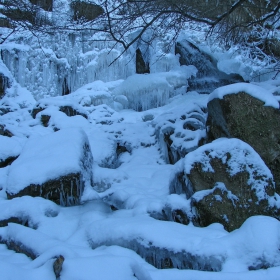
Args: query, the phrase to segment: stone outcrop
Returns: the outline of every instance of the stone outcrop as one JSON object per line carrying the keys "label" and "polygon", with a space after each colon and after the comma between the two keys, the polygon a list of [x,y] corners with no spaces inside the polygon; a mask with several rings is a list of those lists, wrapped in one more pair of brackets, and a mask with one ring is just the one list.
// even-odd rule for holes
{"label": "stone outcrop", "polygon": [[207,122],[208,132],[207,130],[208,142],[221,137],[237,138],[242,140],[252,146],[261,157],[272,172],[276,185],[276,191],[280,194],[280,125],[280,110],[270,106],[264,106],[264,101],[258,99],[244,92],[240,92],[236,94],[229,94],[222,97],[224,98],[213,98],[208,104],[208,117]]}
{"label": "stone outcrop", "polygon": [[141,50],[138,48],[136,51],[136,73],[139,74],[143,74],[150,73],[149,64],[150,63],[145,62],[144,58],[143,58]]}
{"label": "stone outcrop", "polygon": [[30,0],[30,2],[34,5],[38,6],[43,9],[47,11],[52,11],[53,7],[53,0]]}
{"label": "stone outcrop", "polygon": [[188,90],[190,91],[194,90],[201,93],[209,93],[218,87],[236,82],[242,82],[243,78],[238,75],[229,75],[220,71],[217,67],[216,63],[212,57],[202,51],[196,46],[192,43],[186,40],[182,40],[184,41],[177,42],[175,48],[175,53],[180,55],[179,61],[181,65],[194,65],[198,71],[196,76],[188,80],[189,85]]}
{"label": "stone outcrop", "polygon": [[94,3],[90,3],[85,1],[72,1],[70,5],[73,12],[73,18],[75,21],[79,20],[83,20],[90,21],[96,19],[96,18],[104,13],[104,11],[102,7]]}
{"label": "stone outcrop", "polygon": [[239,228],[246,219],[254,215],[266,215],[279,218],[279,211],[276,205],[277,197],[275,194],[275,189],[272,174],[260,157],[249,145],[237,139],[220,139],[208,144],[204,145],[185,157],[184,173],[189,178],[188,187],[193,189],[189,193],[193,192],[191,199],[198,216],[198,222],[200,226],[207,226],[216,222],[223,224],[225,228],[230,231]]}
{"label": "stone outcrop", "polygon": [[6,191],[8,199],[27,195],[35,197],[38,196],[48,199],[63,206],[69,206],[79,204],[85,185],[92,185],[92,169],[93,160],[87,137],[84,132],[78,129],[65,129],[34,139],[30,139],[25,146],[23,151],[16,161],[14,161],[9,170]]}

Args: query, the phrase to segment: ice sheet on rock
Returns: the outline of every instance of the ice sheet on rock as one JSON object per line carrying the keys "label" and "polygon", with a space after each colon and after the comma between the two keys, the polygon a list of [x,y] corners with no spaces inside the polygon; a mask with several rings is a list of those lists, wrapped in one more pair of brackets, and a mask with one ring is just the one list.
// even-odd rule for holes
{"label": "ice sheet on rock", "polygon": [[[120,245],[126,247],[131,248],[139,253],[142,257],[148,259],[150,252],[150,248],[161,248],[170,252],[169,256],[181,252],[190,253],[194,262],[199,260],[203,266],[203,262],[200,257],[204,258],[205,262],[209,261],[208,257],[215,256],[213,260],[212,268],[215,272],[221,263],[223,271],[228,272],[232,272],[279,266],[280,261],[280,257],[278,252],[280,243],[280,235],[279,237],[280,223],[275,219],[270,217],[260,216],[251,217],[238,229],[229,234],[219,226],[212,225],[206,228],[197,228],[190,225],[187,226],[174,223],[153,220],[153,219],[146,216],[137,216],[125,214],[115,212],[111,217],[106,220],[96,222],[88,228],[88,235],[89,241],[94,248],[100,245]],[[234,260],[236,263],[236,267],[232,266]],[[174,256],[172,264],[176,263]],[[157,260],[161,258],[159,253]]]}
{"label": "ice sheet on rock", "polygon": [[208,102],[216,98],[222,99],[225,95],[232,94],[236,94],[242,92],[244,92],[264,102],[264,106],[270,106],[279,109],[279,104],[275,97],[268,91],[263,88],[260,87],[249,83],[236,83],[238,84],[234,84],[226,86],[221,87],[213,91],[209,96]]}
{"label": "ice sheet on rock", "polygon": [[[216,272],[209,272],[190,270],[178,270],[174,269],[170,270],[169,269],[159,270],[154,270],[150,272],[150,274],[153,280],[160,280],[164,279],[181,280],[189,279],[196,280],[246,280],[250,279],[259,280],[278,280],[280,271],[280,267],[275,267],[256,271],[248,271]],[[237,268],[237,263],[236,266]]]}
{"label": "ice sheet on rock", "polygon": [[128,100],[128,107],[137,111],[144,111],[152,108],[156,108],[164,105],[168,103],[169,98],[177,94],[186,92],[187,83],[187,79],[196,74],[196,69],[192,66],[183,66],[178,69],[167,72],[156,73],[150,74],[139,74],[133,75],[129,77],[118,87],[113,91],[113,94],[118,95],[122,95],[126,96]]}
{"label": "ice sheet on rock", "polygon": [[[14,194],[31,184],[42,184],[48,180],[55,179],[61,176],[66,175],[71,173],[84,172],[86,168],[92,168],[90,167],[82,167],[82,159],[84,156],[84,146],[89,145],[86,134],[81,129],[66,129],[43,136],[31,137],[26,143],[20,156],[11,166],[8,173],[7,187],[7,191]],[[88,180],[87,175],[85,174],[85,180]]]}

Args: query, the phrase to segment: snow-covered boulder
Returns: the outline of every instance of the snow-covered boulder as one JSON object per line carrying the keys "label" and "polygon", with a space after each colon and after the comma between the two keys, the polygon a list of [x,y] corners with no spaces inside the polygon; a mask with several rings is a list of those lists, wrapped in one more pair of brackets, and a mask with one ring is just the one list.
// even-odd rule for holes
{"label": "snow-covered boulder", "polygon": [[9,137],[0,135],[0,168],[3,167],[4,167],[12,163],[19,155],[21,151],[21,146],[19,142],[17,141],[12,137],[11,138]]}
{"label": "snow-covered boulder", "polygon": [[48,99],[44,99],[40,102],[36,104],[31,113],[32,117],[35,118],[38,113],[51,106],[58,106],[59,110],[60,111],[64,113],[68,116],[70,117],[78,115],[80,115],[87,119],[87,115],[85,109],[84,111],[83,107],[73,102],[68,102],[64,100],[56,98],[50,98]]}
{"label": "snow-covered boulder", "polygon": [[189,193],[194,192],[191,198],[193,205],[196,209],[200,226],[206,226],[216,222],[223,224],[226,229],[230,231],[240,227],[243,222],[249,217],[255,215],[266,215],[275,217],[279,217],[279,197],[275,192],[273,177],[270,171],[258,154],[249,145],[238,139],[230,139],[222,138],[205,145],[190,153],[184,158],[184,174],[188,177],[189,183],[188,188],[192,188]]}
{"label": "snow-covered boulder", "polygon": [[279,127],[280,121],[280,115],[279,104],[272,94],[264,89],[254,85],[245,83],[240,83],[219,88],[212,93],[209,97],[207,127],[208,125],[208,137],[210,141],[221,137],[238,138],[244,141],[253,147],[259,154],[273,174],[276,185],[276,191],[280,194],[280,145],[279,147],[280,131]]}
{"label": "snow-covered boulder", "polygon": [[87,1],[79,1],[75,0],[71,2],[70,6],[72,10],[74,20],[81,20],[91,21],[93,20],[104,13],[104,11],[102,7],[94,3]]}
{"label": "snow-covered boulder", "polygon": [[53,201],[58,204],[66,206],[79,204],[81,196],[86,185],[92,183],[92,166],[93,160],[88,140],[86,135],[81,129],[63,129],[57,132],[48,134],[44,136],[30,138],[25,145],[21,154],[13,163],[10,167],[8,174],[6,191],[9,199],[16,197],[27,195],[35,197],[40,196]]}

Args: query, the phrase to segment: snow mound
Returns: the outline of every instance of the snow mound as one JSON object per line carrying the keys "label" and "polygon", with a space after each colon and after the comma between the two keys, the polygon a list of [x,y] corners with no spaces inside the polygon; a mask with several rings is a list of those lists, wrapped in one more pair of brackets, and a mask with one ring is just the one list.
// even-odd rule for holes
{"label": "snow mound", "polygon": [[84,156],[84,146],[89,144],[86,134],[81,129],[69,129],[71,128],[48,134],[44,136],[35,136],[30,138],[25,145],[21,154],[16,161],[15,160],[9,169],[7,183],[7,191],[12,194],[18,193],[18,192],[31,184],[38,184],[40,185],[49,180],[55,179],[59,177],[67,174],[80,172],[89,167],[84,167],[82,160]]}
{"label": "snow mound", "polygon": [[223,99],[224,96],[230,94],[236,94],[242,92],[244,92],[264,102],[265,104],[263,105],[273,107],[277,109],[279,108],[279,104],[277,100],[272,94],[272,93],[256,85],[251,84],[247,83],[235,83],[237,84],[233,84],[221,87],[213,91],[209,96],[208,102],[216,98]]}
{"label": "snow mound", "polygon": [[0,135],[0,163],[10,157],[17,157],[20,153],[22,148],[19,142],[20,141],[17,141],[16,137],[9,138],[9,137],[4,136]]}

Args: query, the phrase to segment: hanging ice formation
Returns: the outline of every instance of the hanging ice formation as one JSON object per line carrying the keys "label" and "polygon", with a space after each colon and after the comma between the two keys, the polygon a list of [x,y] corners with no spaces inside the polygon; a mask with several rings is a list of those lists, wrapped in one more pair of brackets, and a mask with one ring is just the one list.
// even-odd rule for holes
{"label": "hanging ice formation", "polygon": [[84,85],[100,79],[105,82],[114,80],[123,79],[134,73],[134,66],[129,53],[119,58],[113,65],[109,66],[112,61],[120,54],[119,50],[111,48],[110,43],[90,41],[92,34],[88,32],[87,33],[73,34],[68,33],[52,35],[40,39],[40,44],[33,38],[25,39],[19,44],[8,45],[3,44],[1,47],[1,53],[3,61],[7,66],[16,80],[22,86],[30,90],[37,100],[46,95],[56,96],[69,93]]}

